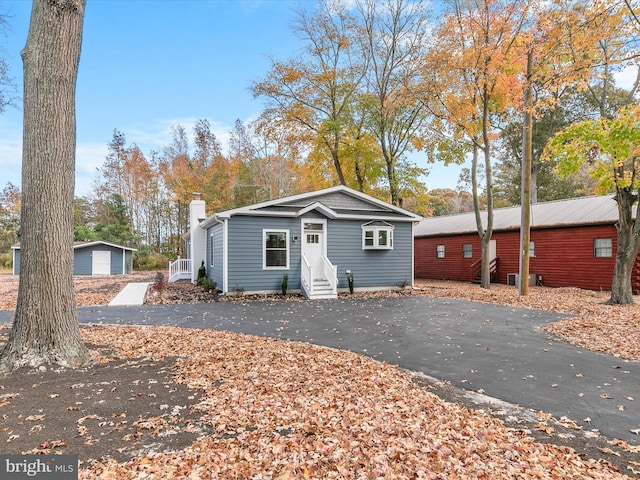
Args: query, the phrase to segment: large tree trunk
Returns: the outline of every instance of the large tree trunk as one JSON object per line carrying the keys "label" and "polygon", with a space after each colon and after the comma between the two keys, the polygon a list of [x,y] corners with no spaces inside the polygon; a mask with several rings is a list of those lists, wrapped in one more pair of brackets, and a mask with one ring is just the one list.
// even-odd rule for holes
{"label": "large tree trunk", "polygon": [[[635,256],[631,257],[626,254],[626,249],[622,250],[618,250],[613,275],[610,299],[605,303],[610,304],[634,304],[631,282],[631,277]],[[618,243],[618,249],[622,246]]]}
{"label": "large tree trunk", "polygon": [[613,275],[611,291],[611,298],[605,303],[612,304],[634,304],[631,279],[634,265],[640,249],[640,237],[639,232],[640,228],[633,217],[632,209],[634,204],[637,200],[637,195],[633,193],[630,189],[622,189],[618,188],[616,194],[616,198],[619,214],[619,219],[617,225],[617,251]]}
{"label": "large tree trunk", "polygon": [[4,369],[51,364],[74,367],[88,363],[88,352],[81,339],[77,320],[73,279],[73,208],[75,153],[75,89],[81,43],[85,0],[34,0],[28,37],[22,55],[24,66],[24,132],[23,141],[21,271],[17,305],[14,322],[8,343],[0,356],[0,368]]}

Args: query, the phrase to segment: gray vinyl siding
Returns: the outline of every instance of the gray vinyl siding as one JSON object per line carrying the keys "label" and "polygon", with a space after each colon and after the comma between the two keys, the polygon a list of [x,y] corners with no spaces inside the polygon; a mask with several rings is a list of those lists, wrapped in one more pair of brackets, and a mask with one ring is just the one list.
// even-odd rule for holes
{"label": "gray vinyl siding", "polygon": [[[75,249],[74,252],[74,275],[92,275],[92,259],[93,249],[102,251],[111,250],[111,249],[105,246],[100,245],[93,248]],[[111,268],[113,268],[113,252],[111,255]]]}
{"label": "gray vinyl siding", "polygon": [[[242,289],[247,292],[254,291],[280,291],[284,273],[288,275],[288,289],[293,290],[300,289],[300,241],[294,243],[292,239],[294,235],[300,236],[300,218],[288,218],[243,216],[238,215],[230,218],[228,232],[229,256],[228,260],[229,266],[228,279],[229,283],[227,291],[231,293],[238,289]],[[289,269],[281,269],[273,270],[263,269],[263,229],[284,230],[289,230]]]}
{"label": "gray vinyl siding", "polygon": [[94,251],[111,251],[111,256],[110,275],[118,275],[123,274],[123,249],[113,247],[106,245],[96,245],[91,247],[81,248],[76,248],[74,252],[74,275],[92,275],[92,260]]}
{"label": "gray vinyl siding", "polygon": [[[209,277],[216,282],[217,288],[224,290],[224,281],[223,256],[224,240],[223,236],[224,232],[224,224],[217,224],[213,227],[208,229],[207,234],[206,258],[207,272]],[[213,253],[211,250],[210,236],[214,235],[214,240]],[[213,268],[211,263],[212,257],[212,252],[214,256],[213,261]]]}
{"label": "gray vinyl siding", "polygon": [[20,250],[18,249],[13,249],[13,274],[15,275],[19,275],[20,273]]}
{"label": "gray vinyl siding", "polygon": [[124,260],[123,256],[125,252],[121,249],[117,249],[109,248],[111,252],[111,275],[119,275],[124,273],[123,268]]}
{"label": "gray vinyl siding", "polygon": [[[288,290],[300,290],[300,284],[301,223],[303,218],[326,218],[315,211],[301,217],[291,218],[245,216],[237,215],[230,218],[228,232],[229,238],[228,281],[227,292],[232,293],[239,289],[246,292],[259,291],[280,291],[283,275],[288,274]],[[327,219],[327,253],[331,262],[338,267],[339,288],[348,288],[345,270],[353,271],[356,288],[393,287],[402,284],[412,285],[413,261],[412,252],[413,246],[412,225],[408,222],[399,222],[394,224],[394,246],[392,250],[362,250],[362,226],[367,220],[335,220]],[[289,269],[269,270],[263,269],[263,229],[289,230]],[[212,272],[208,273],[222,289],[222,269],[219,274]],[[216,250],[221,252],[222,246],[218,247],[216,242]],[[293,242],[295,236],[298,240]]]}
{"label": "gray vinyl siding", "polygon": [[312,201],[319,202],[332,209],[347,210],[382,211],[386,213],[390,212],[391,208],[382,208],[367,201],[339,192],[333,192],[302,200],[284,203],[283,205],[294,205],[299,207],[303,207],[307,205]]}
{"label": "gray vinyl siding", "polygon": [[328,236],[329,240],[327,252],[331,262],[338,267],[339,288],[348,288],[348,283],[345,271],[350,269],[354,276],[354,288],[385,287],[393,287],[402,284],[412,285],[413,260],[412,256],[413,240],[411,223],[395,223],[393,235],[393,250],[363,250],[362,245],[362,226],[366,221],[354,221],[328,222]]}

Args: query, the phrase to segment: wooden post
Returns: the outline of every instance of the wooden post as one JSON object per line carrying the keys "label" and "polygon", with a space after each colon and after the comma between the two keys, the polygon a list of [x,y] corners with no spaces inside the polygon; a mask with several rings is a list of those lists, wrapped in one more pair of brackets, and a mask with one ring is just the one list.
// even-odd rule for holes
{"label": "wooden post", "polygon": [[520,247],[519,279],[518,286],[520,296],[526,296],[529,292],[529,261],[530,257],[529,253],[531,214],[531,179],[532,157],[532,125],[533,121],[532,108],[532,84],[531,79],[533,59],[532,49],[527,52],[527,72],[524,105],[525,112],[523,134],[521,197],[521,214]]}

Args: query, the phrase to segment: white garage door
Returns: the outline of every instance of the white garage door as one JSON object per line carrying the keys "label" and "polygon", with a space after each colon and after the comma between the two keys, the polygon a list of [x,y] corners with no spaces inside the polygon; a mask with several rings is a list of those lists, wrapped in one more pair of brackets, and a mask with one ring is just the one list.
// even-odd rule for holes
{"label": "white garage door", "polygon": [[110,275],[111,269],[111,251],[94,251],[92,257],[92,275]]}

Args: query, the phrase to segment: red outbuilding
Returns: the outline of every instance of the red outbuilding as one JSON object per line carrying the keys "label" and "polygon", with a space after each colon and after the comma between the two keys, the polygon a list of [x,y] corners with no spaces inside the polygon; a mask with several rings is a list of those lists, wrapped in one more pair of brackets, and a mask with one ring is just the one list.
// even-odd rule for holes
{"label": "red outbuilding", "polygon": [[[583,197],[535,204],[531,207],[530,256],[530,283],[554,287],[570,286],[594,290],[610,291],[617,247],[617,233],[615,225],[618,219],[618,210],[612,195]],[[474,212],[454,215],[428,218],[421,221],[414,230],[415,278],[454,280],[474,282],[479,280],[481,252],[481,242],[477,232]],[[491,260],[492,282],[518,285],[521,209],[517,206],[494,210],[494,230],[491,242]],[[632,278],[632,287],[634,295],[640,293],[640,264],[636,261]],[[486,212],[482,212],[482,220],[486,227]]]}

